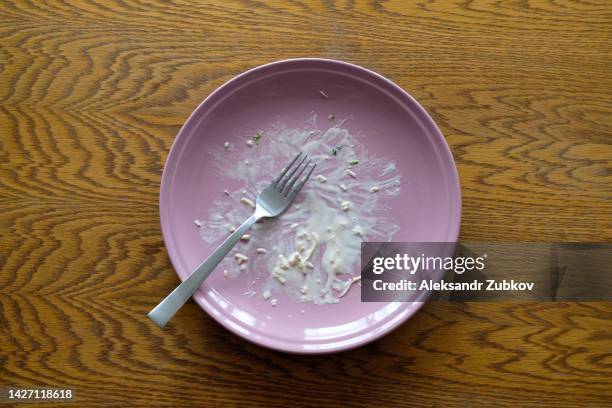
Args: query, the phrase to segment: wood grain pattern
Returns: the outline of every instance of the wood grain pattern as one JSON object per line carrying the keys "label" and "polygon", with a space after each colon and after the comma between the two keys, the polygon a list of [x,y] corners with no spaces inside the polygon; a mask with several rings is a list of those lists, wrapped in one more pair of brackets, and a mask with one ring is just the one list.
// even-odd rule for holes
{"label": "wood grain pattern", "polygon": [[386,75],[415,96],[436,120],[452,148],[461,177],[463,196],[462,240],[571,241],[609,241],[612,237],[611,107],[612,87],[612,3],[606,0],[454,1],[235,1],[221,2],[101,1],[0,1],[0,385],[72,387],[82,406],[311,406],[612,406],[612,303],[427,304],[409,323],[372,345],[332,356],[307,357],[278,354],[247,343],[225,331],[190,302],[164,332],[154,327],[143,316],[177,281],[164,249],[158,223],[157,196],[164,159],[180,126],[202,98],[236,74],[263,62],[301,56],[331,57],[357,63]]}

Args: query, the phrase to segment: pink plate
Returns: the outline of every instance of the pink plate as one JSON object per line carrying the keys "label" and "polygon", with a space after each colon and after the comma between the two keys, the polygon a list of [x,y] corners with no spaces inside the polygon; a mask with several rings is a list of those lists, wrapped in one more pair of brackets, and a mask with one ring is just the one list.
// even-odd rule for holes
{"label": "pink plate", "polygon": [[[352,118],[344,126],[351,132],[362,134],[365,147],[374,154],[394,160],[402,177],[401,195],[394,199],[390,211],[400,229],[393,241],[424,241],[455,242],[458,237],[461,214],[459,179],[451,153],[441,133],[429,115],[411,96],[389,80],[362,67],[338,61],[321,59],[293,59],[260,66],[239,75],[219,88],[201,103],[184,124],[172,147],[163,172],[160,197],[161,227],[170,258],[180,278],[184,279],[215,248],[202,240],[194,223],[223,191],[227,184],[212,165],[210,153],[232,136],[252,134],[282,117],[285,125],[299,127],[312,112]],[[286,302],[283,307],[273,307],[262,299],[243,295],[248,282],[243,279],[228,279],[217,269],[194,296],[197,303],[216,320],[232,332],[259,345],[288,352],[303,353],[327,353],[353,348],[375,340],[400,325],[418,310],[422,303],[361,303],[359,290],[353,290],[338,304],[320,305]],[[321,97],[319,90],[324,90],[330,99]]]}

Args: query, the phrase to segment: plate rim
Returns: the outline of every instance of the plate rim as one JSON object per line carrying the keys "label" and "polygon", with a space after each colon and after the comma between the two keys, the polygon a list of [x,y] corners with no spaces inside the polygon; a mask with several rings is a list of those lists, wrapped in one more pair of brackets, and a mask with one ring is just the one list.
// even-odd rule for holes
{"label": "plate rim", "polygon": [[[359,74],[375,78],[395,94],[388,96],[393,97],[409,112],[413,107],[417,112],[417,119],[425,125],[435,139],[434,143],[436,152],[444,155],[442,162],[446,164],[445,172],[451,183],[457,198],[455,211],[457,215],[456,221],[450,227],[448,242],[457,242],[459,236],[462,213],[462,202],[460,181],[455,161],[449,146],[437,125],[422,105],[406,91],[389,79],[374,71],[352,63],[333,59],[321,58],[290,58],[276,61],[253,67],[233,77],[218,87],[198,104],[182,125],[173,141],[165,162],[160,182],[159,202],[160,226],[165,247],[176,275],[183,280],[178,270],[183,269],[178,260],[176,245],[171,236],[171,229],[168,214],[170,190],[175,169],[181,155],[184,143],[188,138],[185,134],[189,133],[189,129],[199,122],[203,117],[196,121],[203,111],[213,108],[225,98],[224,93],[232,94],[236,90],[232,88],[251,76],[284,65],[296,65],[298,70],[301,65],[320,65],[329,70],[352,76]],[[324,354],[345,351],[365,345],[378,339],[396,329],[416,313],[425,302],[402,302],[380,325],[368,327],[365,332],[351,334],[345,339],[346,335],[321,343],[317,343],[312,347],[305,346],[303,342],[299,343],[270,337],[264,338],[246,328],[247,333],[234,327],[225,316],[212,312],[217,310],[202,296],[193,295],[194,300],[206,313],[229,331],[250,342],[269,349],[297,354]],[[382,87],[378,83],[372,86]],[[223,99],[217,101],[221,94]],[[372,334],[373,329],[378,329]]]}

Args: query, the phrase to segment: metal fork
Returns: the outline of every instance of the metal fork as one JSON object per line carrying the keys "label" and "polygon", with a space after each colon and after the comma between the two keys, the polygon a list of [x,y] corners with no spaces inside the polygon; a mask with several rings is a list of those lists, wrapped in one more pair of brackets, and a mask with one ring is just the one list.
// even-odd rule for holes
{"label": "metal fork", "polygon": [[256,200],[255,212],[239,227],[206,259],[197,267],[193,273],[176,288],[147,315],[160,327],[164,327],[174,315],[197,290],[205,280],[239,240],[241,236],[251,228],[260,218],[273,218],[283,213],[295,198],[314,170],[315,164],[307,155],[300,152],[260,194]]}

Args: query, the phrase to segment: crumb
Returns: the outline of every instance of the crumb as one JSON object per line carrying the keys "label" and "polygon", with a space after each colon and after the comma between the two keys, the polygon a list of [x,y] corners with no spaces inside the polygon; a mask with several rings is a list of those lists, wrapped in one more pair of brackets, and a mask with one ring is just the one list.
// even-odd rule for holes
{"label": "crumb", "polygon": [[341,207],[343,211],[347,211],[349,210],[351,205],[350,206],[350,202],[346,201],[344,201],[341,203]]}
{"label": "crumb", "polygon": [[272,306],[276,306],[277,304],[277,299],[271,299],[270,302]]}
{"label": "crumb", "polygon": [[229,142],[225,142],[224,145],[225,150],[230,150],[228,149],[232,146],[231,145]]}
{"label": "crumb", "polygon": [[329,99],[329,97],[326,93],[321,90],[319,90],[320,95],[324,97],[325,99]]}
{"label": "crumb", "polygon": [[315,177],[319,182],[324,183],[328,180],[327,179],[324,175],[320,174]]}
{"label": "crumb", "polygon": [[267,252],[268,251],[264,248],[257,248],[256,251],[256,253],[261,254],[266,254]]}
{"label": "crumb", "polygon": [[240,253],[236,253],[234,256],[236,260],[236,262],[240,265],[247,262],[248,261],[248,257],[245,255]]}
{"label": "crumb", "polygon": [[312,269],[314,269],[314,264],[311,262],[307,262],[306,264],[307,268]]}
{"label": "crumb", "polygon": [[297,228],[299,225],[299,223],[294,223],[290,225],[290,228],[293,229]]}
{"label": "crumb", "polygon": [[194,223],[198,228],[201,227],[202,227],[202,225],[200,221],[196,219],[195,221],[194,219]]}
{"label": "crumb", "polygon": [[347,169],[346,172],[348,175],[354,178],[358,177],[357,176],[356,173],[351,170],[352,169]]}
{"label": "crumb", "polygon": [[335,118],[335,116],[331,114],[329,114],[328,119],[330,120],[334,120]]}
{"label": "crumb", "polygon": [[249,141],[248,139],[245,143],[248,145],[246,146],[252,147],[254,146],[254,142],[253,141],[249,139]]}
{"label": "crumb", "polygon": [[379,191],[379,187],[378,186],[374,186],[370,188],[370,192],[375,193]]}
{"label": "crumb", "polygon": [[264,291],[262,295],[265,300],[268,300],[271,296],[271,292],[269,290],[265,290],[267,291]]}
{"label": "crumb", "polygon": [[240,237],[241,242],[242,241],[249,241],[251,237],[251,235],[249,234],[245,234]]}
{"label": "crumb", "polygon": [[225,195],[229,196],[230,194],[231,193],[227,190],[225,190],[223,191]]}
{"label": "crumb", "polygon": [[242,197],[240,201],[244,204],[249,206],[253,208],[255,208],[256,207],[254,202],[248,198],[244,197]]}
{"label": "crumb", "polygon": [[339,185],[339,186],[341,190],[346,191],[344,192],[348,191],[348,187],[346,185],[342,184]]}
{"label": "crumb", "polygon": [[297,252],[295,252],[290,256],[289,261],[289,265],[293,267],[300,265],[302,262],[302,260],[299,253]]}
{"label": "crumb", "polygon": [[229,276],[229,271],[227,270],[223,270],[223,274],[227,279]]}

